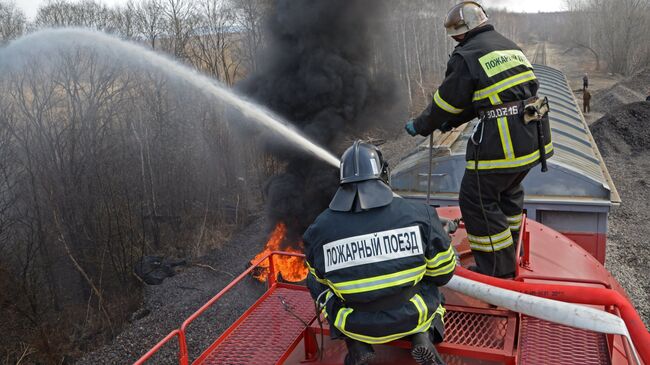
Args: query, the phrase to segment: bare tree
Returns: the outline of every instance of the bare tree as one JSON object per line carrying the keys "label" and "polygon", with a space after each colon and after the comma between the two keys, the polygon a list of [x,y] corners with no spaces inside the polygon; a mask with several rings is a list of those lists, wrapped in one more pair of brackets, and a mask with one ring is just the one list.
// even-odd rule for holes
{"label": "bare tree", "polygon": [[242,34],[242,46],[240,50],[240,58],[245,64],[250,74],[257,70],[257,55],[263,44],[263,20],[270,10],[274,0],[233,0],[233,5],[236,11],[237,17],[236,25],[240,30]]}
{"label": "bare tree", "polygon": [[200,15],[196,33],[192,38],[189,52],[192,60],[196,67],[221,80],[228,85],[232,85],[236,78],[241,62],[236,56],[237,42],[235,31],[235,12],[227,4],[220,0],[201,0],[197,6],[197,10]]}
{"label": "bare tree", "polygon": [[119,6],[112,10],[112,22],[114,29],[114,31],[124,38],[130,39],[135,38],[137,33],[136,24],[136,15],[132,10],[134,6],[132,2],[124,6]]}
{"label": "bare tree", "polygon": [[162,10],[165,18],[165,27],[167,50],[176,57],[182,59],[186,58],[187,46],[193,36],[198,17],[195,11],[194,0],[163,0]]}
{"label": "bare tree", "polygon": [[39,8],[35,20],[35,24],[40,27],[66,27],[75,26],[110,31],[112,27],[112,15],[110,10],[107,6],[93,0],[82,0],[75,2],[64,0],[51,0],[45,5]]}
{"label": "bare tree", "polygon": [[604,0],[566,0],[570,15],[566,20],[566,24],[564,28],[565,38],[573,46],[586,48],[593,54],[599,67],[601,58],[605,59],[609,71],[614,73],[629,74],[645,66],[650,56],[647,42],[639,41],[640,37],[647,35],[650,30],[650,0],[621,0],[616,2]]}
{"label": "bare tree", "polygon": [[163,7],[159,0],[143,0],[136,3],[131,2],[127,4],[127,11],[133,14],[135,27],[138,36],[146,40],[152,49],[156,49],[157,42],[164,29],[164,20],[162,12]]}
{"label": "bare tree", "polygon": [[18,37],[22,35],[25,29],[26,21],[25,15],[21,10],[17,8],[13,2],[7,2],[3,0],[0,0],[0,45]]}

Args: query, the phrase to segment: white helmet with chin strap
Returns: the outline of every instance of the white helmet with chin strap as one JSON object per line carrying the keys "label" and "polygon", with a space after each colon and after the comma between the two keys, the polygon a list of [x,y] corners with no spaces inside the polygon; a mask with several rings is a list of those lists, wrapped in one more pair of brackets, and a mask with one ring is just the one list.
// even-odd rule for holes
{"label": "white helmet with chin strap", "polygon": [[484,9],[478,2],[472,1],[463,1],[452,8],[448,13],[444,22],[444,26],[449,36],[456,36],[461,35],[486,23],[488,19],[488,17]]}

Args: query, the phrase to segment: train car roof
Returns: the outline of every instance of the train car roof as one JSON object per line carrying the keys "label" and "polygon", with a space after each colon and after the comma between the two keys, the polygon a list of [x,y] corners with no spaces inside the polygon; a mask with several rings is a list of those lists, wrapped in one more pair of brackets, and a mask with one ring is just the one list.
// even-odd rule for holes
{"label": "train car roof", "polygon": [[[539,166],[533,168],[524,182],[524,186],[528,199],[542,199],[566,202],[579,202],[591,204],[619,205],[620,198],[601,155],[564,74],[559,70],[543,65],[534,65],[534,71],[540,82],[539,95],[548,97],[551,110],[549,115],[555,152],[553,157],[548,161],[549,169],[548,173],[541,173]],[[432,194],[452,196],[458,193],[465,167],[465,148],[472,131],[478,121],[474,120],[449,133],[434,135],[434,151],[432,179]],[[417,148],[402,159],[392,171],[392,187],[407,196],[426,194],[429,163],[429,141],[427,137]]]}

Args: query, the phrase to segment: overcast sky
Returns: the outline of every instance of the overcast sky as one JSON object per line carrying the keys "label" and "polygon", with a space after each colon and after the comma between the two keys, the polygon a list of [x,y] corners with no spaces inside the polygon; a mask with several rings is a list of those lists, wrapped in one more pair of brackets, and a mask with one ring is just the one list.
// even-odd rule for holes
{"label": "overcast sky", "polygon": [[[545,12],[563,10],[565,0],[483,0],[483,3],[488,7],[504,7],[512,11],[521,12],[534,12],[543,11]],[[15,0],[16,4],[24,10],[29,19],[33,20],[39,5],[46,2],[48,0]],[[121,4],[125,4],[128,0],[101,0],[101,2],[108,5]],[[401,1],[409,1],[407,0],[398,0]]]}

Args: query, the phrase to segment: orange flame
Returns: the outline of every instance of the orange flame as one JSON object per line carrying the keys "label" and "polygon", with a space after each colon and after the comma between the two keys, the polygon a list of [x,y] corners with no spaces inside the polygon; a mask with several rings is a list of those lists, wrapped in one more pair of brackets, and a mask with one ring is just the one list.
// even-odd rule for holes
{"label": "orange flame", "polygon": [[[283,279],[293,282],[298,282],[304,280],[308,273],[303,258],[292,256],[273,256],[275,271],[281,273]],[[299,249],[289,247],[285,248],[280,247],[286,234],[286,226],[282,223],[278,223],[271,234],[267,242],[264,250],[255,256],[251,263],[255,262],[268,253],[272,251],[283,251],[295,253],[302,253],[303,243],[301,242],[298,243]],[[254,277],[262,282],[266,281],[269,271],[269,260],[264,260],[255,271]]]}

